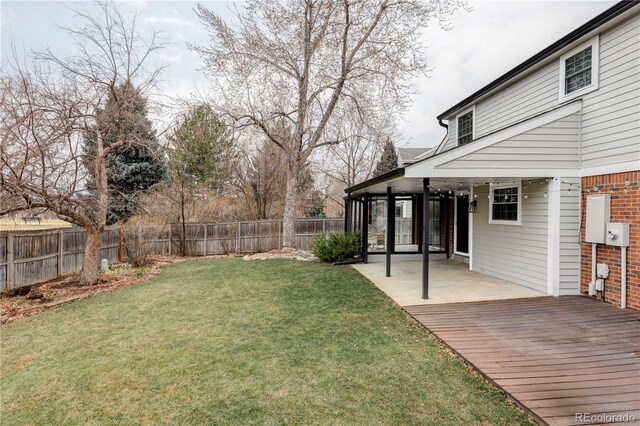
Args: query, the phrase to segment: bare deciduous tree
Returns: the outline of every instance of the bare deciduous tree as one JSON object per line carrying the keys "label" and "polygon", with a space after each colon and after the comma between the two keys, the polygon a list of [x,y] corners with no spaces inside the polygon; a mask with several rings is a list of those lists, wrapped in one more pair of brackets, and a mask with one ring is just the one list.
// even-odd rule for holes
{"label": "bare deciduous tree", "polygon": [[392,117],[386,116],[378,117],[373,114],[361,115],[354,111],[345,111],[340,113],[340,118],[334,121],[337,128],[333,131],[340,135],[341,143],[327,147],[322,168],[323,172],[343,187],[342,189],[352,186],[371,177],[374,171],[376,162],[380,155],[384,141],[395,136],[395,128]]}
{"label": "bare deciduous tree", "polygon": [[[0,88],[2,100],[0,107],[1,132],[0,159],[0,215],[22,210],[37,209],[52,211],[60,218],[84,228],[87,235],[80,284],[87,285],[95,283],[98,277],[98,260],[101,237],[105,226],[108,208],[108,196],[106,159],[111,151],[125,145],[140,142],[126,137],[118,125],[126,119],[105,123],[100,112],[109,96],[114,98],[115,117],[132,109],[126,106],[141,94],[148,93],[162,68],[147,66],[153,53],[164,46],[155,32],[144,38],[136,29],[136,16],[128,20],[113,3],[98,3],[96,14],[78,10],[74,18],[78,26],[64,28],[76,49],[72,56],[58,56],[50,50],[36,53],[32,65],[22,66],[16,55],[12,74],[2,78]],[[83,148],[83,134],[95,134],[96,145],[91,154],[86,154]],[[103,142],[104,131],[112,131],[115,125],[116,140],[108,145]],[[94,181],[92,191],[86,190],[89,179]],[[129,92],[122,87],[132,87]]]}
{"label": "bare deciduous tree", "polygon": [[282,152],[276,146],[266,141],[255,146],[249,148],[239,148],[237,154],[239,158],[234,165],[234,176],[233,183],[237,192],[242,198],[244,207],[243,211],[245,219],[271,219],[277,211],[281,211],[281,203],[284,193],[281,183],[285,174],[285,170]]}
{"label": "bare deciduous tree", "polygon": [[[239,126],[250,126],[261,130],[271,142],[284,151],[287,164],[286,188],[283,231],[283,245],[290,248],[293,243],[293,222],[300,175],[312,153],[319,147],[341,143],[341,138],[328,127],[341,103],[357,110],[377,108],[391,114],[407,105],[411,77],[426,70],[420,29],[432,18],[443,21],[460,3],[456,1],[436,0],[428,2],[417,0],[303,0],[282,2],[274,1],[248,0],[236,14],[231,27],[220,16],[201,5],[197,9],[198,15],[211,34],[209,46],[192,46],[205,59],[206,69],[215,81],[213,99],[218,108]],[[275,130],[284,122],[292,131],[278,134]]]}

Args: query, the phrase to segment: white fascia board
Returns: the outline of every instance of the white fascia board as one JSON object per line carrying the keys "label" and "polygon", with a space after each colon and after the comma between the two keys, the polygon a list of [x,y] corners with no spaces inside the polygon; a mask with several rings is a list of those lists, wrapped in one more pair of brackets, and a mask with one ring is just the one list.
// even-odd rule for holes
{"label": "white fascia board", "polygon": [[[468,144],[445,152],[434,157],[411,165],[405,168],[405,177],[433,177],[437,176],[435,167],[463,157],[467,155],[497,143],[534,129],[580,111],[582,107],[582,101],[575,101],[564,106],[555,109],[549,112],[503,130],[479,139]],[[478,171],[469,170],[474,177]],[[524,171],[520,171],[521,174],[528,175]],[[522,169],[527,171],[530,169]]]}
{"label": "white fascia board", "polygon": [[431,171],[429,175],[424,177],[438,178],[473,177],[485,177],[489,178],[496,177],[496,178],[503,177],[525,178],[529,177],[533,178],[554,176],[560,174],[566,177],[580,177],[580,168],[574,168],[570,169],[562,168],[538,168],[534,169],[522,168],[512,168],[473,169],[467,168],[454,169],[449,168],[445,169],[436,169]]}
{"label": "white fascia board", "polygon": [[580,173],[580,177],[585,177],[627,172],[636,171],[640,170],[640,160],[635,160],[609,164],[600,166],[586,167],[581,168]]}

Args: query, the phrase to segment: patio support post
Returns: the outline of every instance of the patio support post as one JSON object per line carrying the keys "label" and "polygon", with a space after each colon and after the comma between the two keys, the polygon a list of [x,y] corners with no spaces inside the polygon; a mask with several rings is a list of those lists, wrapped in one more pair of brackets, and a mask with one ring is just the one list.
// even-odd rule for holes
{"label": "patio support post", "polygon": [[391,255],[394,250],[394,243],[395,231],[394,227],[395,223],[395,207],[394,198],[391,187],[387,187],[387,204],[386,245],[386,277],[391,277]]}
{"label": "patio support post", "polygon": [[450,257],[449,249],[450,233],[449,220],[450,222],[449,214],[450,214],[449,210],[449,206],[450,202],[448,195],[445,199],[444,206],[445,204],[444,211],[444,215],[445,237],[445,244],[446,258],[449,259]]}
{"label": "patio support post", "polygon": [[423,242],[422,265],[422,299],[428,299],[429,279],[429,257],[430,225],[429,196],[430,178],[423,178]]}
{"label": "patio support post", "polygon": [[362,258],[364,264],[368,263],[368,224],[369,196],[366,192],[363,197],[362,212]]}
{"label": "patio support post", "polygon": [[344,221],[344,231],[345,233],[350,232],[350,227],[351,215],[350,210],[351,212],[351,201],[348,197],[344,197],[345,206]]}

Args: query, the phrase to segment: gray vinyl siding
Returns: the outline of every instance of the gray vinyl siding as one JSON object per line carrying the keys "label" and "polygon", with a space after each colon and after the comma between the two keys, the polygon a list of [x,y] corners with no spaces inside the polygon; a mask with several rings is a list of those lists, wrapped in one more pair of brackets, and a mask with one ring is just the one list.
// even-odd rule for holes
{"label": "gray vinyl siding", "polygon": [[559,271],[560,275],[559,280],[559,285],[560,295],[579,294],[580,266],[580,246],[579,242],[580,222],[580,191],[579,186],[580,182],[580,178],[562,178],[560,197],[560,209]]}
{"label": "gray vinyl siding", "polygon": [[541,113],[558,105],[559,78],[559,61],[554,62],[522,79],[476,105],[476,139],[511,124],[516,123],[534,115]]}
{"label": "gray vinyl siding", "polygon": [[599,89],[584,96],[582,116],[582,167],[599,166],[632,160],[640,160],[640,14],[600,36]]}
{"label": "gray vinyl siding", "polygon": [[579,114],[573,114],[500,142],[439,166],[436,168],[451,169],[475,169],[526,168],[530,169],[567,168],[579,168]]}
{"label": "gray vinyl siding", "polygon": [[[640,13],[636,12],[632,17],[600,34],[599,59],[598,69],[599,75],[598,89],[583,96],[581,123],[581,148],[577,158],[583,168],[601,166],[634,160],[640,161]],[[543,66],[475,104],[475,138],[479,139],[498,130],[525,120],[556,107],[560,104],[559,97],[559,54]],[[450,130],[442,151],[456,147],[455,114],[449,117]]]}
{"label": "gray vinyl siding", "polygon": [[[479,194],[476,212],[473,216],[473,269],[478,272],[499,278],[546,293],[547,283],[547,243],[548,203],[543,194],[547,184],[539,185],[542,189],[526,188],[532,190],[528,199],[522,199],[522,225],[489,224],[489,186],[474,187],[475,192]],[[526,189],[522,192],[527,193]]]}

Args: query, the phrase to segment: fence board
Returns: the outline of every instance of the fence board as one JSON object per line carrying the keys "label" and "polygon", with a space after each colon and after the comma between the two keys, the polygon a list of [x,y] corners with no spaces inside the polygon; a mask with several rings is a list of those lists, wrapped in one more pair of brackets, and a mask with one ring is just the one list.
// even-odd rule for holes
{"label": "fence board", "polygon": [[[7,281],[6,273],[7,275],[7,234],[3,235],[0,235],[0,283],[5,284]],[[4,288],[1,285],[0,288]]]}
{"label": "fence board", "polygon": [[[75,227],[62,230],[24,231],[6,231],[0,233],[0,288],[2,289],[34,284],[52,279],[61,274],[66,274],[80,271],[83,262],[86,234],[83,229]],[[282,220],[264,220],[221,223],[191,223],[186,225],[185,237],[187,253],[191,255],[214,255],[232,253],[246,254],[267,251],[280,248],[282,240]],[[294,224],[294,247],[302,249],[311,249],[319,232],[342,232],[344,222],[342,218],[297,219]],[[154,237],[141,238],[148,247],[152,255],[167,255],[180,252],[182,231],[182,225],[165,226],[153,233]],[[106,228],[101,241],[100,258],[114,262],[118,260],[119,241],[120,236],[117,228]],[[8,239],[10,234],[13,239],[13,252],[11,265],[9,265]],[[8,280],[7,273],[12,268],[13,280]]]}

